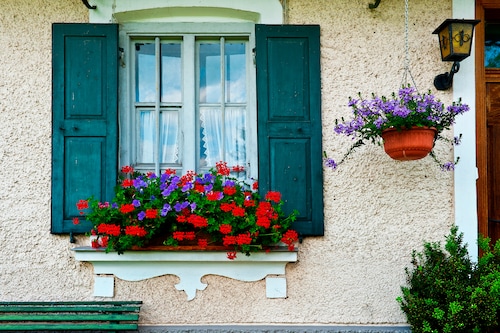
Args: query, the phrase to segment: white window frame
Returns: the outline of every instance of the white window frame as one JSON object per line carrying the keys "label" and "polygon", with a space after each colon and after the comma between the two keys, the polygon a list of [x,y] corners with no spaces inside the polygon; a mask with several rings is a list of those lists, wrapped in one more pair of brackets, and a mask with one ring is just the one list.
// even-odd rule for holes
{"label": "white window frame", "polygon": [[[119,97],[120,150],[119,157],[119,165],[130,165],[135,163],[135,143],[134,104],[135,96],[134,92],[135,78],[134,74],[135,62],[134,40],[153,36],[177,38],[182,35],[184,39],[182,45],[183,63],[182,67],[183,83],[189,82],[192,88],[183,87],[183,93],[182,110],[196,110],[197,106],[196,95],[196,86],[197,82],[196,71],[196,56],[190,56],[196,54],[192,48],[196,46],[196,37],[218,37],[222,36],[230,38],[239,37],[248,38],[247,59],[247,127],[246,131],[247,177],[252,178],[257,178],[257,136],[256,87],[255,69],[252,50],[255,48],[254,23],[127,23],[120,26],[120,34],[119,45],[124,50],[120,62],[119,80],[120,84]],[[182,168],[177,172],[183,174],[190,170],[198,171],[197,159],[198,145],[196,139],[188,136],[181,134],[179,154],[182,154]],[[181,125],[181,133],[189,133],[192,124],[197,124],[197,112],[182,112]],[[192,81],[185,79],[192,77]],[[158,173],[162,170],[154,170]]]}

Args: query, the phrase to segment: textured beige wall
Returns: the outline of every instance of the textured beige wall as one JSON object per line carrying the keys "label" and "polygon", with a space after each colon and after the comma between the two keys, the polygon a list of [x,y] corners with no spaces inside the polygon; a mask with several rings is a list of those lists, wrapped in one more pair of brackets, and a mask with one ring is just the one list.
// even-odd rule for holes
{"label": "textured beige wall", "polygon": [[[423,240],[441,240],[453,222],[453,173],[442,173],[429,158],[413,162],[398,162],[390,160],[379,147],[366,147],[361,149],[337,171],[325,170],[325,237],[306,238],[300,247],[298,263],[287,265],[288,299],[265,299],[265,282],[246,283],[213,276],[202,278],[209,286],[191,302],[186,302],[185,294],[173,288],[178,279],[171,275],[140,282],[117,281],[115,289],[116,299],[143,299],[142,322],[157,324],[240,323],[287,323],[376,324],[405,322],[395,299],[404,280],[404,267],[408,265],[411,250],[420,246]],[[0,300],[59,300],[92,299],[93,270],[91,265],[74,262],[68,237],[50,235],[51,111],[51,22],[86,22],[89,13],[79,0],[0,0],[0,181]],[[351,140],[333,134],[333,119],[348,114],[347,101],[359,91],[367,95],[372,92],[388,94],[400,87],[404,65],[404,0],[384,0],[375,11],[367,8],[371,0],[287,0],[289,24],[321,24],[324,147],[333,157],[339,157]],[[440,60],[435,36],[431,34],[436,26],[451,14],[451,0],[410,0],[410,35],[411,71],[421,92],[431,88],[433,76],[449,69]],[[438,95],[445,101],[450,102],[451,91]]]}

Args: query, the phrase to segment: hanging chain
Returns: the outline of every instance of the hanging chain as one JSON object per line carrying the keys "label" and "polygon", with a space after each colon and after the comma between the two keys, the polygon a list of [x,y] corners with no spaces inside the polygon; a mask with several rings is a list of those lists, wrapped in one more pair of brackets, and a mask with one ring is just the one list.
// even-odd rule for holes
{"label": "hanging chain", "polygon": [[408,81],[408,77],[409,75],[412,82],[411,82],[415,88],[416,89],[418,90],[414,79],[411,73],[409,65],[410,62],[409,57],[409,23],[408,25],[409,19],[409,0],[405,0],[405,60],[404,71],[401,86],[407,86],[409,82]]}

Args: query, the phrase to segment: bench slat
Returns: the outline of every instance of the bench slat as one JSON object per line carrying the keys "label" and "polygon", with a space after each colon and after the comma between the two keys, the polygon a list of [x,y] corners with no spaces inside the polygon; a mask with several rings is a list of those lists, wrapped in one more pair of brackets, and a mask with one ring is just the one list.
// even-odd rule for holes
{"label": "bench slat", "polygon": [[137,321],[140,315],[136,314],[60,314],[54,313],[56,314],[44,315],[0,315],[0,322],[15,321],[24,321],[28,322],[43,321],[69,321],[67,322],[76,321]]}
{"label": "bench slat", "polygon": [[66,330],[73,331],[79,331],[92,330],[103,331],[107,330],[110,331],[129,330],[131,331],[138,330],[138,324],[105,324],[101,323],[97,324],[87,324],[73,323],[71,324],[10,324],[0,325],[0,331],[10,331],[14,330],[31,331],[41,331],[45,330],[56,331],[62,331]]}
{"label": "bench slat", "polygon": [[111,301],[41,302],[0,302],[0,331],[93,331],[138,331],[138,326],[139,314],[142,301]]}
{"label": "bench slat", "polygon": [[59,301],[49,302],[27,302],[23,301],[19,302],[14,302],[4,301],[0,303],[0,305],[45,305],[43,306],[52,305],[56,306],[59,305],[110,305],[108,306],[115,305],[142,304],[142,301]]}
{"label": "bench slat", "polygon": [[12,312],[23,313],[46,312],[137,312],[141,309],[138,307],[128,307],[124,306],[106,307],[94,306],[76,307],[72,307],[68,306],[62,307],[54,306],[50,305],[50,307],[45,306],[0,306],[0,312]]}

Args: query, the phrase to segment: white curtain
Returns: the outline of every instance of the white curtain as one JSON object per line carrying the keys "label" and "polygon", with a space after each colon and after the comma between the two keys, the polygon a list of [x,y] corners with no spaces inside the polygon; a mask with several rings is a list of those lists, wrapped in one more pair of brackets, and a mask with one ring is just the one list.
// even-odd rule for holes
{"label": "white curtain", "polygon": [[161,138],[160,147],[160,163],[178,163],[178,112],[175,111],[171,112],[164,111],[161,113],[160,134]]}
{"label": "white curtain", "polygon": [[[178,159],[178,112],[174,112],[162,111],[160,119],[160,163],[176,163]],[[155,146],[157,143],[156,138],[155,113],[152,111],[141,111],[139,118],[139,137],[138,144],[137,159],[139,163],[153,163],[157,160],[157,156],[155,156]]]}
{"label": "white curtain", "polygon": [[235,165],[244,166],[246,163],[246,113],[246,108],[226,108],[225,131],[226,129],[226,160],[230,166],[237,166]]}
{"label": "white curtain", "polygon": [[[229,107],[225,109],[225,120],[223,124],[221,108],[200,108],[201,132],[201,144],[205,151],[206,166],[215,166],[215,162],[222,161],[228,162],[228,166],[245,165],[246,161],[246,151],[245,147],[246,135],[245,131],[246,125],[246,117],[245,119],[246,109],[243,107]],[[225,137],[224,141],[225,147],[223,145],[223,130],[225,133]]]}
{"label": "white curtain", "polygon": [[137,161],[140,163],[153,163],[155,159],[154,153],[155,131],[155,121],[154,112],[148,111],[141,111],[139,114],[139,127],[138,129],[139,133],[139,137],[137,151]]}

